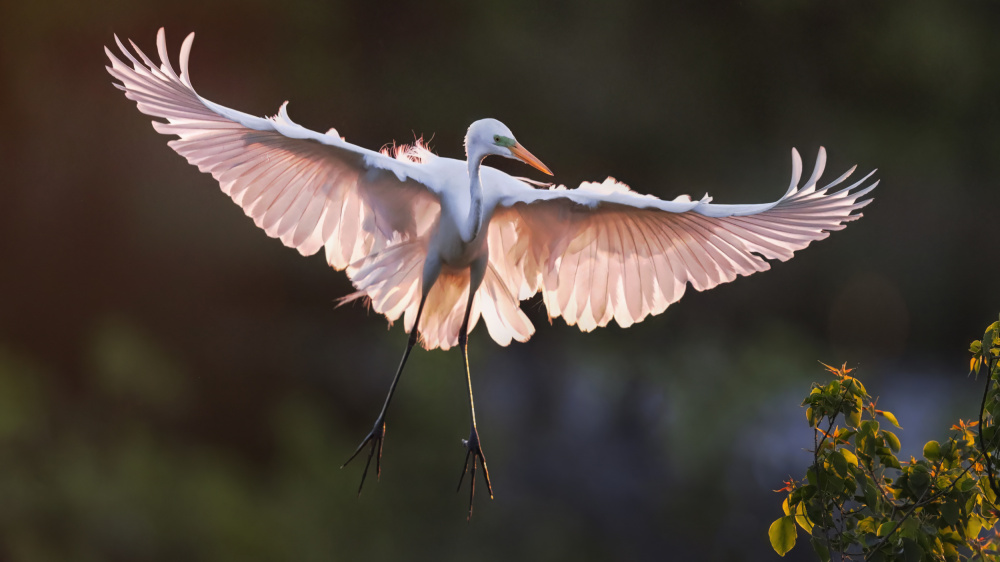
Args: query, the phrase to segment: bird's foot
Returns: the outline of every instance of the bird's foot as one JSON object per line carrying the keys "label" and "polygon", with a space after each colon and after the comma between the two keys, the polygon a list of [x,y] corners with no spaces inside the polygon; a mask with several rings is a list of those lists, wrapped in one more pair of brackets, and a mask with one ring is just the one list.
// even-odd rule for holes
{"label": "bird's foot", "polygon": [[482,451],[480,441],[476,427],[472,426],[469,440],[462,440],[463,445],[467,450],[465,461],[456,492],[460,490],[464,477],[471,465],[470,486],[470,498],[468,519],[471,519],[473,510],[477,465],[481,463],[483,473],[489,494],[492,500],[493,496],[486,460]]}
{"label": "bird's foot", "polygon": [[385,432],[385,417],[380,415],[376,421],[372,430],[361,443],[352,455],[341,467],[342,469],[353,460],[363,450],[366,445],[370,446],[365,467],[358,490],[358,495],[360,496],[370,465],[373,456],[377,448],[376,465],[376,478],[380,480],[380,464],[382,453],[382,448]]}

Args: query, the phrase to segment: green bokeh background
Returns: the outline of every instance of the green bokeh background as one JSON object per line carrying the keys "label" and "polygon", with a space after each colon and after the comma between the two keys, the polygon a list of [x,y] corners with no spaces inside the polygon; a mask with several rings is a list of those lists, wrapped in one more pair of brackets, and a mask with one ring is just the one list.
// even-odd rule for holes
{"label": "green bokeh background", "polygon": [[[798,402],[823,373],[816,360],[859,365],[859,377],[903,423],[904,454],[978,411],[978,384],[965,376],[966,347],[1000,308],[996,287],[1000,156],[1000,4],[982,1],[838,2],[778,1],[642,3],[499,2],[379,3],[226,1],[92,2],[0,2],[0,167],[0,560],[770,560],[766,528],[780,513],[780,480],[804,472],[811,438]],[[730,203],[773,201],[788,185],[790,147],[799,147],[809,171],[819,145],[828,147],[830,178],[856,163],[883,180],[863,219],[765,272],[700,294],[692,290],[666,313],[624,330],[614,326],[586,335],[557,319],[550,325],[538,299],[523,304],[538,330],[531,342],[500,349],[480,327],[470,338],[480,428],[497,498],[479,497],[472,523],[465,521],[466,494],[454,494],[468,428],[464,376],[458,352],[414,352],[390,413],[382,479],[355,496],[361,466],[338,469],[371,425],[404,345],[405,334],[359,306],[333,307],[351,288],[345,276],[268,238],[221,193],[212,179],[183,162],[111,83],[102,49],[117,33],[152,53],[159,26],[165,26],[173,55],[185,33],[196,30],[191,77],[202,96],[252,114],[272,114],[287,98],[292,119],[318,131],[334,126],[350,141],[372,148],[425,135],[439,154],[461,158],[464,129],[478,117],[498,117],[568,185],[613,176],[640,191],[671,199],[682,192]],[[496,166],[527,176],[531,170],[501,161]],[[790,558],[811,559],[801,545]]]}

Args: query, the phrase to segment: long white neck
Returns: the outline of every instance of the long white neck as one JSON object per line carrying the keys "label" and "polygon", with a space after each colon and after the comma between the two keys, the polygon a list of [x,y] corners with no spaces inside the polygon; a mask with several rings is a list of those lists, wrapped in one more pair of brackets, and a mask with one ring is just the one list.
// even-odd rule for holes
{"label": "long white neck", "polygon": [[480,175],[481,162],[486,155],[473,152],[467,154],[468,160],[468,168],[470,183],[470,206],[469,215],[463,233],[463,238],[465,242],[470,242],[478,236],[483,226],[483,193]]}

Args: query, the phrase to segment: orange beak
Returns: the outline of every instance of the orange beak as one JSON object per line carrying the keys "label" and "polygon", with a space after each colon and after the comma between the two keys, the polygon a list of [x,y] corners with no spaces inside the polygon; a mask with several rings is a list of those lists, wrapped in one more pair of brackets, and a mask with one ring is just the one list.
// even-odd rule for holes
{"label": "orange beak", "polygon": [[516,143],[509,148],[515,157],[548,175],[552,176],[553,174],[546,165],[533,155],[519,143]]}

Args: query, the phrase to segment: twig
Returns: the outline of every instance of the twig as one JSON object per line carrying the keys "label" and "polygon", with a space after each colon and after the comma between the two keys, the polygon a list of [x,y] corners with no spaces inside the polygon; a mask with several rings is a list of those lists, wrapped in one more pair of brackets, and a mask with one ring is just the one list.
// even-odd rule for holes
{"label": "twig", "polygon": [[[931,481],[918,499],[907,511],[897,524],[891,529],[889,533],[874,545],[865,558],[866,562],[892,537],[895,532],[901,528],[903,524],[921,505],[927,493],[933,486],[933,481]],[[939,460],[935,468],[934,473],[939,473],[943,460]],[[953,482],[952,486],[956,485]]]}
{"label": "twig", "polygon": [[[829,424],[825,432],[816,427],[814,433],[814,458],[813,469],[815,470],[817,479],[817,486],[821,502],[826,505],[825,493],[821,479],[824,472],[819,469],[819,454],[823,445],[833,430],[835,420],[846,401],[847,393],[850,392],[850,387],[854,385],[854,380],[852,379],[849,384],[851,386],[844,386],[841,390],[841,400],[835,412],[829,418]],[[823,438],[817,442],[816,435],[817,431],[823,434]],[[842,562],[845,554],[843,550],[838,549]],[[830,514],[830,523],[834,524],[832,511]],[[832,543],[828,537],[826,540],[828,548]],[[834,448],[837,444],[834,440]]]}
{"label": "twig", "polygon": [[[826,440],[832,433],[836,418],[840,413],[847,399],[848,394],[855,383],[854,378],[841,388],[841,399],[839,404],[833,415],[828,418],[829,422],[826,431],[822,431],[817,427],[814,432],[814,459],[813,468],[816,473],[818,491],[820,495],[820,500],[824,505],[826,504],[825,493],[821,479],[824,472],[819,469],[819,457],[820,451]],[[845,560],[845,551],[838,548],[841,561]],[[823,438],[817,441],[816,436],[816,432],[823,433]],[[830,521],[831,525],[836,525],[833,519],[833,514],[831,510],[830,517]],[[831,547],[831,541],[827,536],[826,541],[827,547]],[[838,506],[841,513],[841,520],[843,517],[843,506]],[[842,537],[843,532],[836,529],[839,533],[838,537]],[[834,447],[836,447],[836,442],[834,439]],[[838,540],[838,544],[842,545]]]}
{"label": "twig", "polygon": [[894,498],[890,498],[879,481],[881,479],[875,475],[873,470],[869,469],[864,463],[858,463],[868,474],[881,494],[884,501],[890,505],[893,509],[893,514],[901,508],[894,503]]}
{"label": "twig", "polygon": [[[979,413],[979,424],[978,439],[987,470],[989,484],[995,495],[1000,496],[1000,488],[998,488],[993,470],[991,457],[989,455],[984,441],[983,432],[985,428],[984,423],[984,415],[986,402],[993,380],[992,373],[997,360],[991,360],[983,363],[987,363],[986,384]],[[976,371],[978,376],[979,369]]]}
{"label": "twig", "polygon": [[[820,440],[814,451],[814,461],[818,461],[818,451],[832,431],[835,421],[835,419],[840,412],[847,398],[847,394],[854,385],[854,380],[852,379],[847,386],[842,387],[841,400],[834,415],[830,419],[827,430],[823,434],[823,439]],[[814,444],[815,442],[815,436],[814,438]],[[834,444],[836,447],[836,442]]]}
{"label": "twig", "polygon": [[[981,452],[980,456],[971,463],[957,476],[953,479],[950,485],[925,498],[926,494],[934,486],[930,484],[917,501],[911,505],[907,512],[897,525],[881,540],[872,547],[872,550],[865,559],[867,561],[875,551],[883,545],[892,535],[896,530],[900,529],[905,520],[918,509],[928,505],[936,499],[951,492],[957,485],[959,479],[966,474],[983,455]],[[935,473],[939,472],[943,463],[943,459],[938,462],[934,470]]]}

